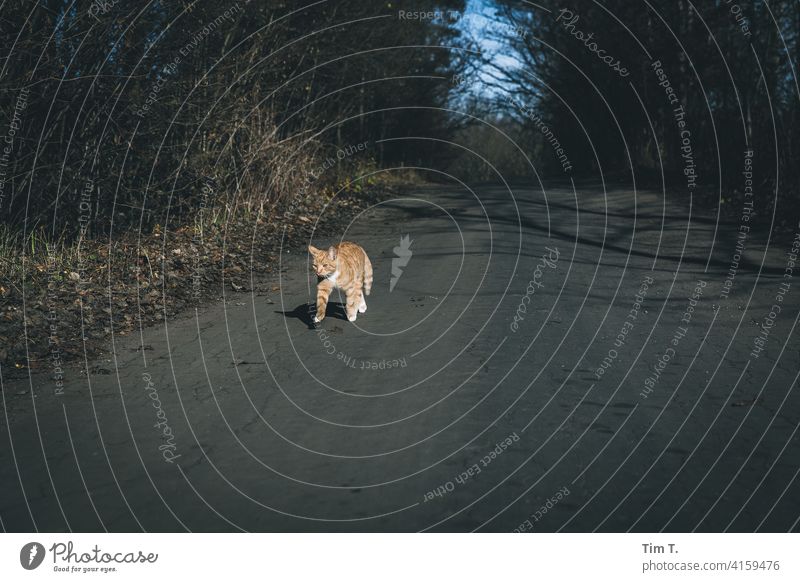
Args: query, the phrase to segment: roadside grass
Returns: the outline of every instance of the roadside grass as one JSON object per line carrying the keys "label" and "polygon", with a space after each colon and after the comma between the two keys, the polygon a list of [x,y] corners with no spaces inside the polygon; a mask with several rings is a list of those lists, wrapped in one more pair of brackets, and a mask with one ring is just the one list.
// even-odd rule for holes
{"label": "roadside grass", "polygon": [[113,237],[70,239],[64,234],[52,238],[39,228],[25,234],[0,226],[0,366],[4,375],[14,370],[49,370],[59,363],[94,357],[109,346],[111,335],[122,336],[228,293],[255,292],[269,294],[275,289],[251,288],[253,276],[274,271],[282,245],[291,249],[306,243],[319,216],[318,235],[335,234],[350,218],[408,178],[386,173],[363,181],[353,179],[369,170],[362,166],[347,175],[317,186],[295,200],[269,205],[259,204],[254,197],[218,196],[202,211],[174,226],[155,225],[148,233],[127,231]]}

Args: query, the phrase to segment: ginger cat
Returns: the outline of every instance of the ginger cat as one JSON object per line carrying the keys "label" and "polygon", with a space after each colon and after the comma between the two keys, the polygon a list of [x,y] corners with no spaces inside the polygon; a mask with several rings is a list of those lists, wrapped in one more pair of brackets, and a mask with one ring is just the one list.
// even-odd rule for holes
{"label": "ginger cat", "polygon": [[314,323],[319,323],[324,319],[329,296],[332,290],[337,287],[345,291],[346,297],[346,309],[348,321],[356,321],[357,313],[364,313],[367,308],[364,296],[370,294],[373,277],[373,271],[371,263],[366,253],[362,247],[352,242],[343,241],[337,245],[333,245],[326,250],[321,250],[309,245],[308,249],[313,259],[313,266],[316,274],[319,278],[316,309]]}

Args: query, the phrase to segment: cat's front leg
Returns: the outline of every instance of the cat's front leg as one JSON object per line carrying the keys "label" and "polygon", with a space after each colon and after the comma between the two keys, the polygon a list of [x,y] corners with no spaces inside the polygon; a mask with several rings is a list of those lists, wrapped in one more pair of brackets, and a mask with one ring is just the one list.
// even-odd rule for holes
{"label": "cat's front leg", "polygon": [[325,317],[328,300],[330,294],[334,286],[326,279],[318,283],[317,292],[317,300],[316,313],[314,318],[314,322],[317,323],[321,322]]}
{"label": "cat's front leg", "polygon": [[357,310],[359,306],[360,298],[360,290],[351,287],[346,290],[346,311],[348,320],[352,322],[356,321],[357,314]]}

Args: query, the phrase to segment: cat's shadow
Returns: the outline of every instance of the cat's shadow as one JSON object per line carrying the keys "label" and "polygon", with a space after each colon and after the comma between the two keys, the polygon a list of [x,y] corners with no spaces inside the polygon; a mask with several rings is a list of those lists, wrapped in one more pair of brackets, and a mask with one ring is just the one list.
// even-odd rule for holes
{"label": "cat's shadow", "polygon": [[[316,329],[319,324],[315,324],[313,320],[316,310],[315,305],[310,303],[304,303],[299,305],[291,311],[275,311],[275,313],[281,314],[288,318],[294,318],[298,319],[310,329]],[[326,313],[326,318],[335,318],[347,320],[346,311],[345,307],[343,303],[330,301],[327,306]]]}

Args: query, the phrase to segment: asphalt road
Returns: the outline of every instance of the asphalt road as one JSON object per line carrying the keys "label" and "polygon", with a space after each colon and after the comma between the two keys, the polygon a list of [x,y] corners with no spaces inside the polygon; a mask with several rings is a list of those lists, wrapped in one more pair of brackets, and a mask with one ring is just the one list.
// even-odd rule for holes
{"label": "asphalt road", "polygon": [[[311,329],[309,308],[315,289],[304,253],[283,251],[281,276],[267,282],[277,290],[259,294],[226,292],[224,300],[129,337],[116,337],[107,359],[67,370],[62,396],[46,372],[19,381],[3,378],[0,423],[0,521],[6,531],[420,531],[754,531],[797,531],[800,516],[799,361],[797,328],[800,282],[783,277],[791,244],[749,234],[732,282],[729,273],[737,241],[737,224],[724,224],[658,193],[566,184],[556,188],[428,186],[411,189],[400,199],[381,203],[357,218],[342,237],[364,245],[376,270],[367,312],[352,325],[334,304],[319,329]],[[404,234],[412,240],[407,263],[394,254]]]}

